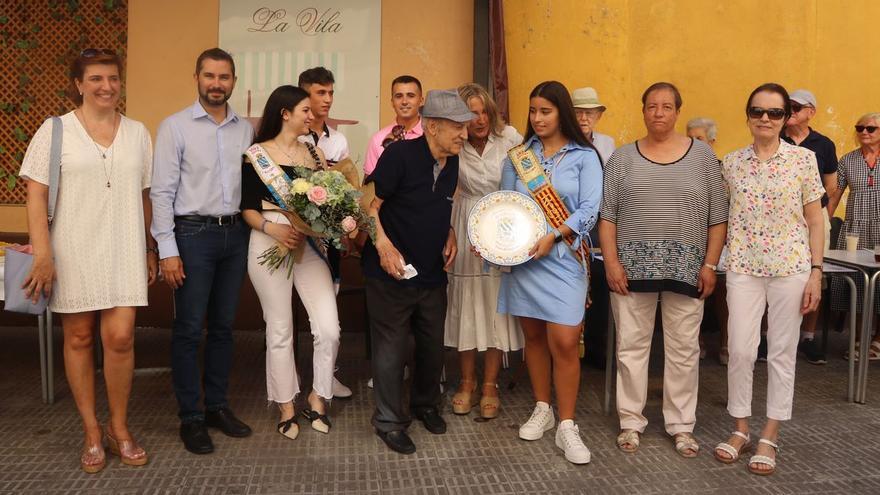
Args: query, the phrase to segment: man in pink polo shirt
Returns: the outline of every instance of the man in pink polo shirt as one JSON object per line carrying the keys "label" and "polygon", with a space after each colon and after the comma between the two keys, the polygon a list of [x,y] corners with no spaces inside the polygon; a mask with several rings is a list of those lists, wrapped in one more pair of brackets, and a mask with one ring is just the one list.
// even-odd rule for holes
{"label": "man in pink polo shirt", "polygon": [[419,109],[424,103],[421,83],[417,78],[407,75],[400,75],[392,81],[392,105],[396,115],[395,122],[379,130],[369,141],[364,164],[364,175],[370,175],[374,170],[379,158],[386,147],[396,141],[413,139],[423,135]]}

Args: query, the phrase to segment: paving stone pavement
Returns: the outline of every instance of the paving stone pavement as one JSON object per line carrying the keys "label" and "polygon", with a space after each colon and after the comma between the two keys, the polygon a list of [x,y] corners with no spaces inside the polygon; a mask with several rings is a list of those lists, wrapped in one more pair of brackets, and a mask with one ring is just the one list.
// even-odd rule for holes
{"label": "paving stone pavement", "polygon": [[[215,454],[194,456],[184,451],[177,435],[176,407],[168,364],[170,332],[166,329],[137,329],[137,367],[130,406],[130,428],[151,456],[149,465],[137,468],[123,466],[110,456],[106,470],[89,476],[77,466],[82,434],[75,407],[63,376],[59,329],[55,333],[57,401],[53,406],[41,404],[36,329],[0,328],[0,494],[40,493],[187,494],[463,494],[552,493],[556,494],[765,493],[880,493],[880,368],[873,366],[867,406],[846,403],[846,362],[839,358],[846,343],[845,334],[831,334],[828,366],[813,366],[800,359],[796,385],[794,419],[783,427],[778,473],[768,478],[748,474],[745,460],[726,466],[712,459],[711,450],[733,426],[726,412],[726,371],[710,357],[702,363],[696,436],[702,449],[696,460],[677,457],[662,424],[662,354],[654,352],[646,413],[650,422],[637,455],[627,455],[615,448],[616,418],[602,414],[603,370],[584,367],[577,413],[581,431],[593,455],[588,466],[571,466],[554,444],[554,430],[535,443],[518,440],[517,428],[534,407],[526,373],[519,373],[521,354],[511,354],[512,367],[502,373],[502,409],[499,419],[476,422],[476,410],[469,416],[453,416],[445,396],[445,417],[450,426],[446,435],[431,435],[417,422],[409,430],[419,450],[409,457],[387,450],[371,429],[372,397],[368,387],[369,363],[365,360],[362,334],[343,333],[339,376],[355,390],[353,398],[331,402],[332,429],[328,436],[310,429],[303,420],[299,437],[291,442],[275,432],[276,411],[265,403],[264,338],[261,332],[236,332],[235,364],[229,396],[234,412],[255,429],[252,438],[232,439],[214,431]],[[756,364],[755,413],[762,414],[766,377],[766,364]],[[301,369],[309,375],[309,335],[301,331]],[[450,388],[457,382],[455,353],[446,353]],[[98,381],[99,418],[107,419],[103,384]],[[662,349],[660,335],[656,335],[655,350]],[[506,388],[515,379],[515,389]]]}

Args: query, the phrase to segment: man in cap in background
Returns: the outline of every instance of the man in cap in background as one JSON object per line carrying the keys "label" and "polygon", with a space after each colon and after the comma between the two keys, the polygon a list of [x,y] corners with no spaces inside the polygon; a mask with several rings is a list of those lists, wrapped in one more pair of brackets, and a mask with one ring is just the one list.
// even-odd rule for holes
{"label": "man in cap in background", "polygon": [[424,135],[415,139],[402,141],[384,150],[375,169],[367,180],[375,185],[375,196],[368,211],[376,223],[376,238],[366,243],[362,256],[372,336],[372,371],[376,409],[371,420],[378,436],[394,451],[406,454],[415,453],[415,446],[405,431],[412,421],[404,410],[403,369],[409,350],[409,335],[413,334],[415,342],[415,367],[410,396],[410,411],[433,434],[445,434],[446,424],[438,410],[441,394],[440,384],[443,361],[443,345],[446,305],[447,270],[453,263],[456,253],[456,234],[450,224],[453,198],[458,178],[458,154],[467,136],[467,123],[475,117],[455,90],[433,90],[428,92],[422,112]]}
{"label": "man in cap in background", "polygon": [[578,88],[572,92],[572,100],[579,125],[587,138],[597,148],[603,164],[608,160],[616,148],[614,139],[610,136],[596,132],[595,127],[598,122],[601,118],[606,108],[599,100],[596,90],[591,87]]}
{"label": "man in cap in background", "polygon": [[[829,138],[812,129],[809,125],[817,110],[817,100],[813,93],[804,89],[798,89],[790,94],[792,113],[782,133],[781,138],[790,144],[804,147],[814,152],[816,156],[819,172],[826,191],[821,200],[821,206],[827,207],[829,200],[829,194],[834,192],[837,187],[837,166],[838,162],[835,145]],[[804,316],[801,328],[801,336],[802,340],[799,346],[799,351],[803,353],[809,363],[819,365],[827,363],[824,352],[819,343],[814,340],[815,330],[819,315],[819,311],[815,311]],[[825,217],[825,251],[829,250],[832,211],[828,211]]]}

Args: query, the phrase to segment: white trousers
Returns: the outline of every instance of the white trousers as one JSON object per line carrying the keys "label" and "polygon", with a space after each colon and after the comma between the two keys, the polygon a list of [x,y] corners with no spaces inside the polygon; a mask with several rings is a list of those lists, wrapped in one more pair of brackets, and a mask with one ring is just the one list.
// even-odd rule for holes
{"label": "white trousers", "polygon": [[[704,309],[704,301],[676,293],[663,291],[661,304],[664,348],[663,409],[665,428],[668,434],[673,435],[683,432],[693,432],[698,394],[699,356],[699,331]],[[617,362],[617,405],[621,429],[632,429],[643,433],[648,422],[643,413],[647,398],[649,359],[659,292],[645,293],[630,292],[627,296],[611,293],[610,302],[616,324]]]}
{"label": "white trousers", "polygon": [[766,308],[768,315],[767,341],[768,347],[768,378],[766,411],[768,418],[783,421],[791,418],[796,359],[802,316],[800,312],[804,289],[811,273],[806,272],[784,277],[757,277],[749,275],[727,272],[727,299],[729,311],[728,332],[729,361],[728,368],[728,412],[735,418],[747,418],[751,416],[752,389],[754,369],[760,338],[761,321]]}
{"label": "white trousers", "polygon": [[[291,402],[300,391],[299,380],[296,372],[293,343],[295,336],[292,302],[292,291],[294,287],[307,312],[314,341],[313,368],[313,388],[318,395],[328,400],[332,398],[332,382],[339,344],[340,328],[334,285],[327,263],[307,244],[300,262],[294,265],[291,279],[287,279],[287,267],[282,267],[271,274],[266,267],[259,264],[259,256],[275,243],[274,239],[258,230],[251,230],[248,257],[248,272],[261,304],[266,325],[266,375],[268,400],[280,403]],[[278,212],[268,211],[262,215],[271,222],[289,224],[286,218]]]}

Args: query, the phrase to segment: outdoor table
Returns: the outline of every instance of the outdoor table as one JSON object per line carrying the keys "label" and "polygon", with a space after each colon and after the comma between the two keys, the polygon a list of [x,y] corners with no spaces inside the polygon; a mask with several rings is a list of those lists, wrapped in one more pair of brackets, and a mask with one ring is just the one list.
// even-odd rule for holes
{"label": "outdoor table", "polygon": [[[856,251],[830,250],[826,253],[824,260],[827,263],[855,270],[861,275],[865,288],[863,298],[863,316],[859,357],[856,397],[856,402],[866,403],[868,364],[868,354],[874,322],[874,296],[878,279],[880,279],[880,262],[875,261],[873,252],[865,249]],[[853,366],[855,324],[851,324],[850,370]],[[851,300],[851,322],[855,322],[855,295]],[[853,283],[852,294],[856,294]]]}
{"label": "outdoor table", "polygon": [[[43,402],[49,404],[54,404],[54,376],[52,326],[52,314],[48,307],[43,314],[37,316],[41,373],[42,397]],[[0,301],[5,300],[4,282],[5,264],[5,257],[0,257]]]}

